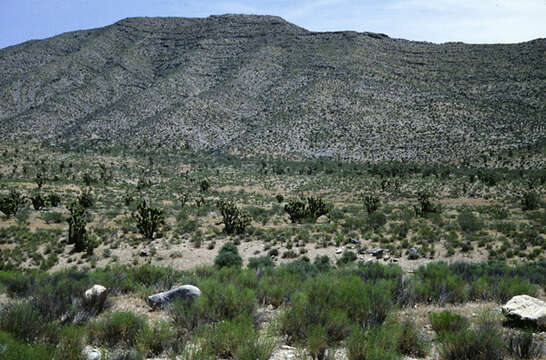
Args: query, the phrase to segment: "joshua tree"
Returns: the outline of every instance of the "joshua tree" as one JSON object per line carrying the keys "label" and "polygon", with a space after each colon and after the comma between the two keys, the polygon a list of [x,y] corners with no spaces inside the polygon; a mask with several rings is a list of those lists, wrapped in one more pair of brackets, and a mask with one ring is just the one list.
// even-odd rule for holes
{"label": "joshua tree", "polygon": [[161,226],[165,224],[165,221],[163,211],[155,207],[149,206],[145,200],[138,205],[136,213],[131,214],[136,221],[139,233],[143,235],[147,239],[152,240],[154,236],[159,230]]}

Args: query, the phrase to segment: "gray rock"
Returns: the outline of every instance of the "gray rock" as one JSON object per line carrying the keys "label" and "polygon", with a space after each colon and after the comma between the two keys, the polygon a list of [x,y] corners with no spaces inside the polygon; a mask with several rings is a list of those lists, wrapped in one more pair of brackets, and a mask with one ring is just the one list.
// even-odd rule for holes
{"label": "gray rock", "polygon": [[520,295],[514,297],[510,300],[501,308],[504,315],[513,320],[528,321],[534,323],[539,327],[546,328],[546,302],[536,298],[526,295]]}
{"label": "gray rock", "polygon": [[200,289],[192,285],[185,285],[174,288],[168,291],[152,295],[148,297],[148,302],[150,306],[155,308],[164,306],[169,303],[177,299],[193,300],[198,297],[199,297],[201,293]]}
{"label": "gray rock", "polygon": [[82,353],[83,357],[87,360],[99,360],[102,358],[102,354],[100,350],[96,348],[92,347],[88,345],[82,351]]}
{"label": "gray rock", "polygon": [[420,256],[418,250],[415,248],[410,248],[408,252],[408,259],[413,260],[418,259]]}
{"label": "gray rock", "polygon": [[373,249],[367,250],[367,253],[372,255],[376,257],[376,258],[380,258],[382,257],[385,250],[381,248],[377,248]]}
{"label": "gray rock", "polygon": [[355,244],[360,244],[360,241],[358,239],[354,238],[351,237],[349,240],[350,243]]}

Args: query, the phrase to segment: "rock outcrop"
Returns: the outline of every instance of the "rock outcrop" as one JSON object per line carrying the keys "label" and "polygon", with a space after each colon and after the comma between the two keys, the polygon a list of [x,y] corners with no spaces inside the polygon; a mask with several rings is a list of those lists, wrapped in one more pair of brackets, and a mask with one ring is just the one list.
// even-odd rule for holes
{"label": "rock outcrop", "polygon": [[541,328],[546,328],[546,302],[536,298],[526,295],[520,295],[514,297],[505,304],[502,308],[502,312],[511,320],[515,320],[534,323],[537,326]]}
{"label": "rock outcrop", "polygon": [[185,285],[174,288],[168,291],[152,295],[148,297],[148,303],[152,308],[162,307],[173,301],[177,299],[189,300],[193,300],[201,295],[200,289],[192,285]]}

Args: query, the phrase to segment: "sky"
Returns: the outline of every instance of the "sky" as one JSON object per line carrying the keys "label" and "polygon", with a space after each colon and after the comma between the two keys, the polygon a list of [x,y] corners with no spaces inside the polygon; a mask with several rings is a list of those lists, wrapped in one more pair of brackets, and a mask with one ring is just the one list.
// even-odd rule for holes
{"label": "sky", "polygon": [[286,20],[312,31],[333,31],[346,30],[380,32],[392,37],[439,43],[453,41],[460,41],[468,43],[513,43],[546,37],[546,0],[272,0],[268,1],[260,0],[0,0],[0,49],[29,40],[45,38],[65,32],[106,26],[126,17],[141,16],[165,16],[202,17],[230,13],[237,13],[281,16]]}

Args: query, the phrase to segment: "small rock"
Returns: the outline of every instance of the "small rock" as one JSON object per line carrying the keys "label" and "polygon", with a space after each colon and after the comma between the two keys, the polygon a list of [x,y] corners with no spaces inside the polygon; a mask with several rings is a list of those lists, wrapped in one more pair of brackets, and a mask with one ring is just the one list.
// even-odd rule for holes
{"label": "small rock", "polygon": [[140,255],[142,257],[149,257],[150,255],[150,251],[146,249],[142,249],[144,250],[141,250]]}
{"label": "small rock", "polygon": [[317,217],[316,223],[321,224],[325,224],[329,222],[329,218],[325,215],[323,215],[318,218]]}
{"label": "small rock", "polygon": [[92,347],[88,345],[82,350],[82,354],[85,359],[88,360],[100,360],[102,356],[101,352],[99,349]]}
{"label": "small rock", "polygon": [[385,255],[383,258],[384,261],[386,261],[390,260],[390,256],[389,255]]}
{"label": "small rock", "polygon": [[342,248],[338,248],[336,251],[336,254],[342,254],[343,253],[343,249]]}
{"label": "small rock", "polygon": [[384,250],[385,249],[380,248],[377,248],[373,249],[367,250],[367,253],[372,255],[376,257],[377,258],[381,258],[383,256]]}
{"label": "small rock", "polygon": [[164,306],[169,303],[178,298],[182,299],[193,300],[198,297],[201,293],[200,289],[192,285],[183,285],[168,291],[152,295],[148,297],[148,302],[151,307],[160,307]]}
{"label": "small rock", "polygon": [[183,239],[187,239],[186,240],[190,238],[190,234],[188,233],[184,233],[182,236]]}
{"label": "small rock", "polygon": [[413,260],[418,259],[420,257],[417,249],[412,247],[412,248],[409,249],[408,254],[408,259]]}

